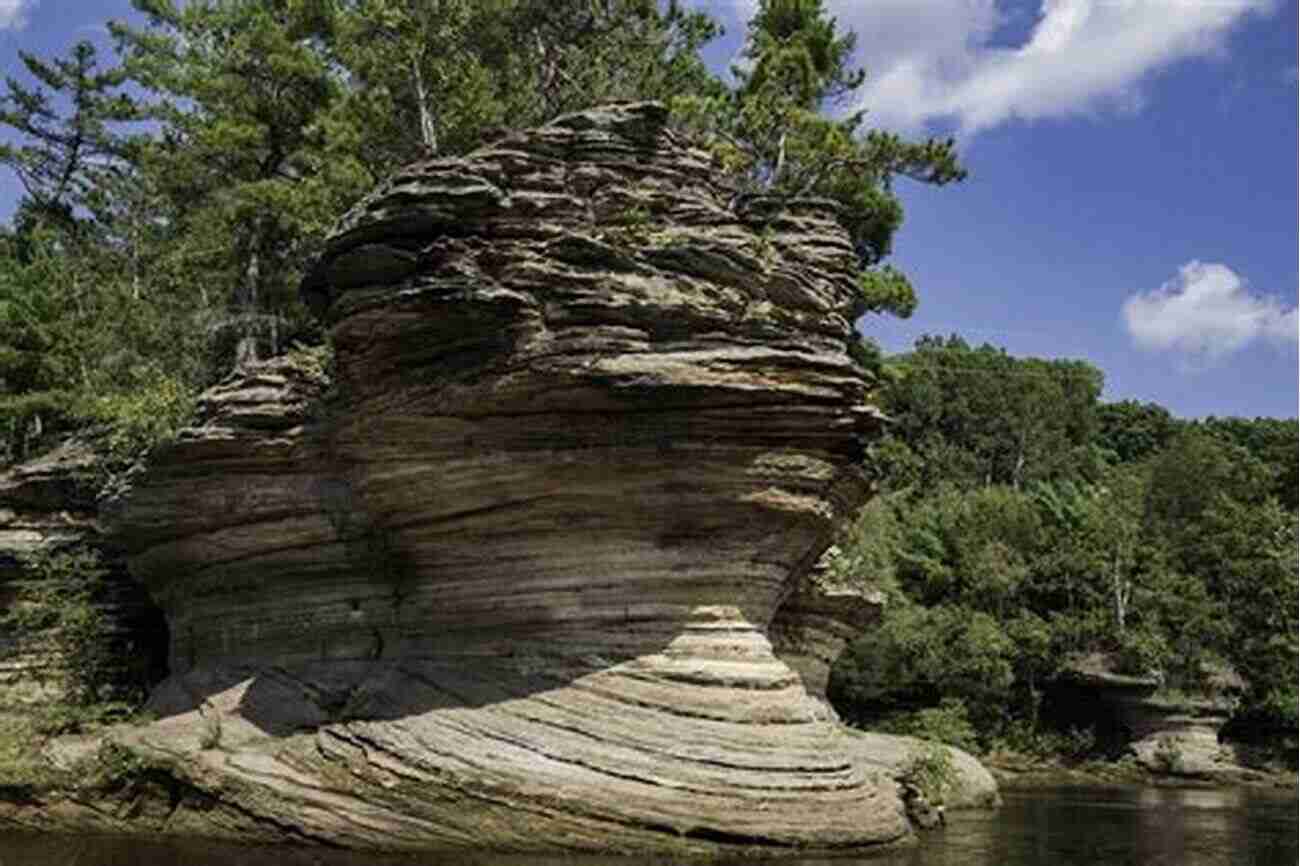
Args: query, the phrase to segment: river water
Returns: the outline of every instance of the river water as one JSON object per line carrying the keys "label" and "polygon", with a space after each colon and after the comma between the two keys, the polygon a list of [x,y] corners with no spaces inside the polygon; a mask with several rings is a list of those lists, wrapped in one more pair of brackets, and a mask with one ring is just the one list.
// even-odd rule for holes
{"label": "river water", "polygon": [[[1062,787],[1003,791],[1005,805],[997,811],[952,813],[945,828],[924,834],[920,846],[870,857],[784,859],[781,866],[843,866],[856,863],[873,866],[1291,866],[1298,863],[1296,791],[1200,790],[1142,787]],[[345,853],[315,849],[249,848],[184,840],[65,837],[0,832],[0,866],[334,866],[666,866],[676,861],[662,858],[565,857],[512,856],[462,852],[395,857]],[[708,862],[749,865],[751,857]]]}

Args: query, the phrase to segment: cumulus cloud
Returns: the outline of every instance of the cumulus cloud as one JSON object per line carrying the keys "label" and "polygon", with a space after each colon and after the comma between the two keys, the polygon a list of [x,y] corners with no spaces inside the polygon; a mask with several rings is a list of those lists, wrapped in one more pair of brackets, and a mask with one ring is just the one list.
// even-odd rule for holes
{"label": "cumulus cloud", "polygon": [[1224,264],[1191,261],[1181,267],[1176,278],[1153,290],[1136,293],[1123,302],[1121,315],[1129,334],[1137,345],[1145,349],[1178,351],[1211,362],[1238,350],[1259,339],[1267,339],[1295,345],[1300,339],[1300,321],[1295,307],[1287,308],[1276,298],[1251,293],[1242,277]]}
{"label": "cumulus cloud", "polygon": [[[830,0],[828,6],[844,27],[851,27],[859,34],[859,58],[869,75],[859,106],[870,111],[876,125],[914,131],[939,124],[969,135],[1016,118],[1031,120],[1115,109],[1128,112],[1141,106],[1141,84],[1150,75],[1183,59],[1222,53],[1225,35],[1249,14],[1270,12],[1276,0],[1041,0],[1027,29],[1021,28],[1017,8],[992,0]],[[748,0],[731,0],[737,13],[749,8]]]}
{"label": "cumulus cloud", "polygon": [[0,30],[11,29],[17,30],[23,28],[27,22],[27,14],[34,4],[34,0],[0,0]]}

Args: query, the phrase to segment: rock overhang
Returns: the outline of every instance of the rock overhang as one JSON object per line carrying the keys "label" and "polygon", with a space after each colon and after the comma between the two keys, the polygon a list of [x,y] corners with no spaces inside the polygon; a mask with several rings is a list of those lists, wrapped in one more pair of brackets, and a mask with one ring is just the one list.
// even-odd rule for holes
{"label": "rock overhang", "polygon": [[[401,170],[344,216],[301,288],[328,327],[335,353],[331,394],[282,359],[245,370],[203,397],[204,422],[159,454],[116,518],[133,566],[170,617],[172,678],[154,703],[178,725],[202,725],[207,705],[251,724],[226,728],[282,736],[261,695],[280,694],[285,718],[313,720],[316,754],[294,752],[293,764],[327,776],[343,742],[363,742],[432,784],[504,798],[518,808],[498,829],[506,847],[547,847],[536,834],[564,825],[584,828],[567,847],[594,847],[600,832],[650,848],[853,846],[899,839],[908,831],[893,785],[856,764],[834,721],[771,647],[767,627],[845,517],[868,496],[862,449],[880,426],[865,377],[845,351],[858,307],[856,254],[828,202],[738,198],[700,151],[669,128],[662,105],[642,103],[598,108],[503,138],[462,158],[426,160]],[[456,834],[484,816],[414,798],[392,807]],[[337,842],[369,845],[356,828],[330,824],[322,833]],[[201,754],[190,761],[191,776],[213,783],[222,775]],[[475,756],[475,770],[436,743],[449,736]],[[170,750],[167,735],[141,735],[136,748]]]}

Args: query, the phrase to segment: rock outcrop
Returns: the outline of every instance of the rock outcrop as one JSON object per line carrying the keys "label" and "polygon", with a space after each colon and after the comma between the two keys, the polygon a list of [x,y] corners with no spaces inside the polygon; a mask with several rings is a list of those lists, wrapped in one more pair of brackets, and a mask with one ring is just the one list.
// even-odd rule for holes
{"label": "rock outcrop", "polygon": [[839,548],[831,547],[796,584],[769,625],[768,634],[778,657],[798,673],[805,690],[824,705],[828,712],[836,714],[826,694],[831,668],[851,641],[879,620],[885,603],[883,595],[835,581],[828,564]]}
{"label": "rock outcrop", "polygon": [[154,694],[155,725],[117,735],[120,743],[172,780],[167,809],[136,811],[166,831],[315,840],[354,847],[668,851],[843,849],[900,841],[910,832],[891,773],[862,761],[856,741],[773,650],[769,628],[788,602],[787,625],[825,614],[799,581],[829,544],[834,523],[866,499],[862,446],[879,428],[864,379],[845,352],[858,304],[855,253],[829,202],[740,200],[718,182],[715,166],[666,127],[662,106],[635,103],[571,115],[458,158],[409,165],[346,215],[302,292],[327,325],[336,354],[330,387],[317,369],[283,360],[251,368],[205,396],[202,422],[161,453],[113,515],[134,571],[167,614],[172,677]]}
{"label": "rock outcrop", "polygon": [[975,809],[996,807],[1001,801],[997,783],[992,774],[974,757],[963,750],[948,746],[939,746],[915,737],[854,730],[849,732],[851,752],[863,766],[877,769],[896,779],[906,779],[913,761],[933,748],[941,748],[947,753],[951,777],[942,792],[942,802],[938,804],[947,809]]}
{"label": "rock outcrop", "polygon": [[97,673],[93,684],[105,699],[141,689],[162,672],[167,641],[164,620],[139,583],[130,578],[120,551],[105,535],[99,517],[97,495],[101,463],[88,444],[71,439],[46,454],[0,472],[0,708],[21,709],[69,698],[69,673],[90,674],[70,671],[79,659],[70,659],[56,627],[28,628],[14,621],[19,608],[33,608],[47,595],[40,583],[48,578],[32,562],[81,550],[96,556],[105,578],[88,602],[97,619],[94,629],[79,637],[96,645],[80,647],[82,656],[116,660]]}
{"label": "rock outcrop", "polygon": [[1056,688],[1067,692],[1075,704],[1090,705],[1099,727],[1108,732],[1111,747],[1123,745],[1141,765],[1156,773],[1206,779],[1236,779],[1242,771],[1231,748],[1220,741],[1220,733],[1234,711],[1232,693],[1242,691],[1244,684],[1235,674],[1225,670],[1212,671],[1203,694],[1188,694],[1164,690],[1159,676],[1130,676],[1115,672],[1109,659],[1100,653],[1072,660],[1064,682]]}

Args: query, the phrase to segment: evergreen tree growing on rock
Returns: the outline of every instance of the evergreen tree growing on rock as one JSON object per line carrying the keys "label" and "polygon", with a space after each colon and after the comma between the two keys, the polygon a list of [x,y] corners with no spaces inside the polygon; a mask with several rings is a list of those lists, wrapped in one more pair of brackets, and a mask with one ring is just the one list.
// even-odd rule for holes
{"label": "evergreen tree growing on rock", "polygon": [[749,25],[741,63],[732,68],[737,87],[720,94],[675,99],[674,107],[686,124],[711,134],[715,152],[738,183],[738,194],[829,198],[840,206],[840,221],[849,230],[862,266],[860,312],[886,312],[906,318],[916,307],[915,291],[903,273],[882,263],[892,250],[892,240],[902,221],[902,207],[891,186],[898,175],[939,186],[965,178],[952,139],[911,142],[882,130],[864,130],[865,109],[842,112],[865,81],[866,71],[851,66],[857,36],[840,32],[820,0],[763,0]]}

